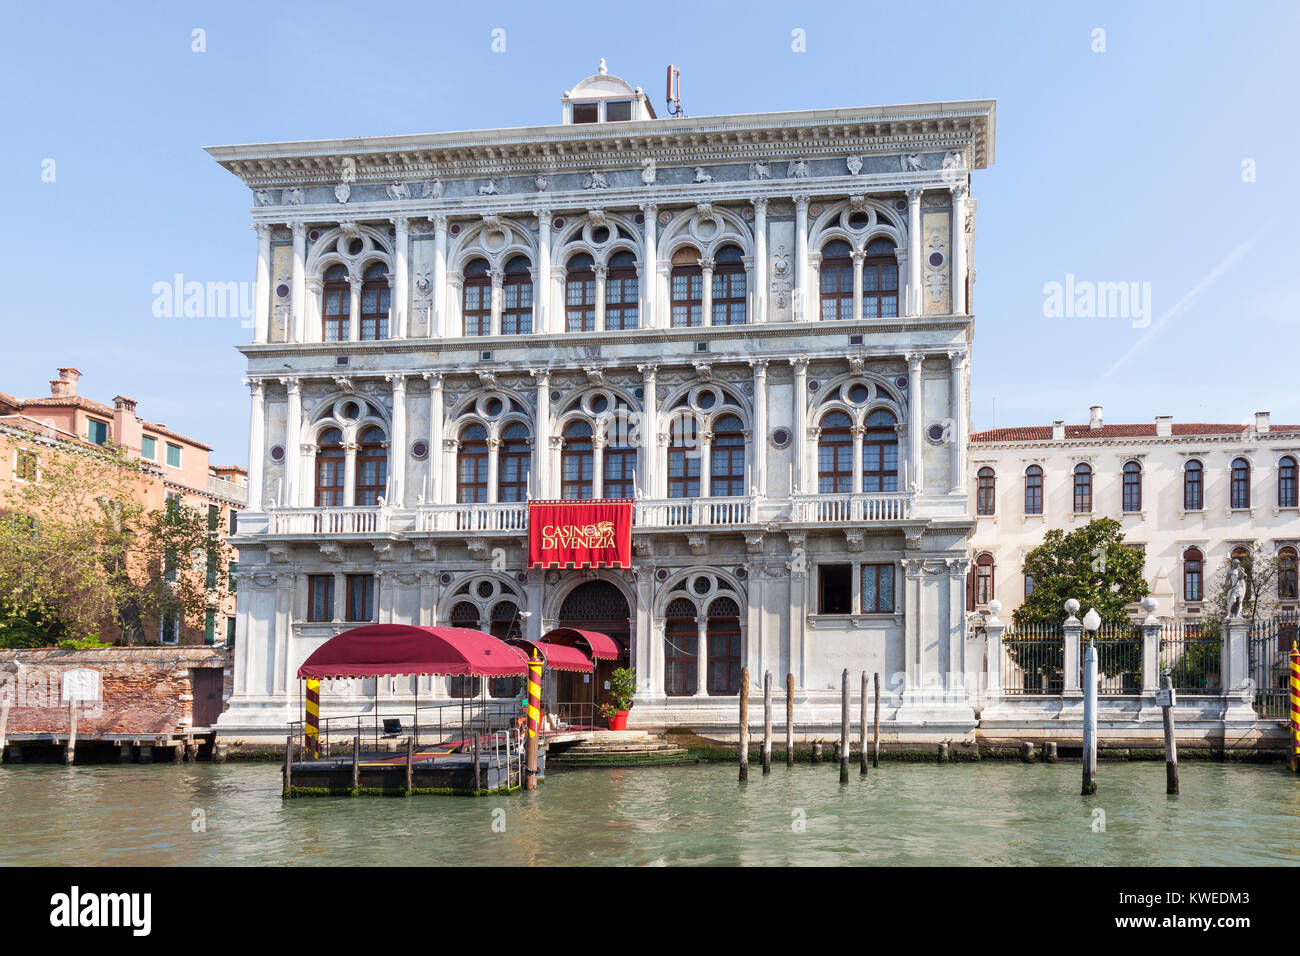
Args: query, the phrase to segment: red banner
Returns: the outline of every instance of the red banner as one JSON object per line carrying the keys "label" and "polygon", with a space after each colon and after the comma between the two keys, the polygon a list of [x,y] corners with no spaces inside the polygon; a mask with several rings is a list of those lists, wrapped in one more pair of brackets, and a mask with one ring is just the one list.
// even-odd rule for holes
{"label": "red banner", "polygon": [[631,564],[632,501],[627,499],[531,502],[529,508],[529,562],[531,566],[548,568],[607,567],[630,568]]}

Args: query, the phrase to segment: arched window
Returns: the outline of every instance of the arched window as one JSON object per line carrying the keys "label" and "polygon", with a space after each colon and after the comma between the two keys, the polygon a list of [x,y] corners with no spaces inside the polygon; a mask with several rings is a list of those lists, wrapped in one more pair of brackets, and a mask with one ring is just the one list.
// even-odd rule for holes
{"label": "arched window", "polygon": [[324,430],[318,438],[318,450],[316,454],[316,472],[315,505],[319,507],[341,507],[344,503],[345,463],[345,452],[342,445],[342,434],[340,429],[331,427]]}
{"label": "arched window", "polygon": [[[522,637],[521,622],[517,605],[511,601],[499,601],[491,608],[489,633],[502,640]],[[523,692],[523,677],[498,677],[489,680],[488,689],[489,696],[501,699],[521,699]]]}
{"label": "arched window", "polygon": [[854,268],[849,244],[841,240],[834,240],[823,246],[820,270],[820,307],[822,320],[851,320],[853,316],[853,276]]}
{"label": "arched window", "polygon": [[847,494],[852,492],[853,479],[852,474],[853,442],[850,417],[845,413],[837,410],[827,413],[821,421],[818,445],[819,493],[826,494],[838,493]]}
{"label": "arched window", "polygon": [[607,330],[619,330],[636,329],[639,325],[638,303],[639,299],[639,282],[634,255],[626,250],[614,254],[609,260],[605,291],[606,306],[605,311],[605,324]]}
{"label": "arched window", "polygon": [[1073,509],[1075,514],[1086,514],[1092,512],[1092,469],[1087,463],[1079,463],[1074,470],[1073,501]]}
{"label": "arched window", "polygon": [[361,506],[369,506],[378,504],[378,497],[386,495],[388,454],[386,436],[383,430],[376,426],[369,426],[361,434],[357,453],[356,470],[356,505]]}
{"label": "arched window", "polygon": [[377,262],[367,267],[364,273],[361,294],[360,325],[360,339],[368,341],[388,338],[388,326],[391,303],[391,292],[386,267],[383,263]]}
{"label": "arched window", "polygon": [[728,696],[738,694],[740,689],[741,663],[741,636],[738,604],[730,597],[718,597],[710,603],[707,622],[707,693],[716,696]]}
{"label": "arched window", "polygon": [[460,435],[460,445],[457,455],[457,501],[461,503],[483,503],[488,501],[488,481],[489,459],[487,440],[488,434],[486,427],[478,423],[472,423],[463,428]]}
{"label": "arched window", "polygon": [[675,420],[670,430],[671,437],[668,452],[668,494],[670,498],[694,498],[700,496],[700,453],[695,418],[686,417]]}
{"label": "arched window", "polygon": [[735,415],[726,415],[716,420],[713,430],[713,438],[710,454],[710,496],[737,496],[745,494],[745,441],[742,421]]}
{"label": "arched window", "polygon": [[1297,493],[1297,460],[1291,456],[1285,456],[1280,459],[1278,466],[1278,506],[1282,508],[1293,508],[1298,506]]}
{"label": "arched window", "polygon": [[1184,466],[1184,511],[1201,511],[1204,506],[1204,494],[1203,467],[1201,461],[1194,459],[1189,459]]}
{"label": "arched window", "polygon": [[898,438],[895,417],[886,409],[878,409],[869,413],[866,419],[862,453],[863,471],[863,492],[892,492],[898,490]]}
{"label": "arched window", "polygon": [[561,498],[566,500],[577,499],[589,499],[593,498],[594,451],[592,427],[586,422],[579,420],[569,424],[565,430],[561,458]]}
{"label": "arched window", "polygon": [[991,553],[983,552],[976,557],[967,578],[967,611],[974,611],[977,606],[987,604],[994,596],[994,559]]}
{"label": "arched window", "polygon": [[341,264],[331,265],[325,272],[322,296],[323,341],[330,342],[347,341],[349,336],[349,321],[351,288],[346,267]]}
{"label": "arched window", "polygon": [[991,467],[981,467],[977,473],[977,496],[976,509],[978,515],[987,516],[995,514],[995,473]]}
{"label": "arched window", "polygon": [[898,315],[898,267],[895,248],[890,240],[878,237],[866,246],[866,257],[863,263],[863,314],[865,318],[894,317]]}
{"label": "arched window", "polygon": [[1298,595],[1297,562],[1297,551],[1295,547],[1287,546],[1280,549],[1278,557],[1278,599],[1286,601],[1293,601],[1297,599]]}
{"label": "arched window", "polygon": [[465,336],[490,335],[491,315],[491,282],[488,262],[482,258],[476,258],[467,264],[463,271],[462,310],[463,332]]}
{"label": "arched window", "polygon": [[502,442],[499,449],[498,476],[498,501],[503,502],[519,502],[527,500],[527,489],[531,458],[528,427],[518,421],[506,425],[502,432]]}
{"label": "arched window", "polygon": [[695,694],[698,686],[698,626],[696,620],[696,609],[692,602],[684,598],[677,598],[670,602],[665,611],[664,651],[665,665],[665,693],[669,696],[690,696]]}
{"label": "arched window", "polygon": [[587,254],[579,254],[570,259],[567,268],[565,288],[566,292],[566,330],[570,332],[595,331],[596,281],[593,258]]}
{"label": "arched window", "polygon": [[1193,547],[1184,550],[1183,558],[1184,600],[1188,602],[1198,602],[1202,600],[1204,579],[1203,572],[1203,553],[1198,549]]}
{"label": "arched window", "polygon": [[1249,462],[1243,458],[1238,458],[1233,460],[1231,467],[1230,502],[1230,507],[1234,509],[1249,509],[1251,499],[1251,479]]}
{"label": "arched window", "polygon": [[1037,465],[1031,465],[1026,468],[1025,475],[1025,491],[1024,508],[1025,514],[1041,515],[1043,511],[1043,469]]}
{"label": "arched window", "polygon": [[627,444],[627,433],[625,429],[611,429],[612,435],[602,454],[602,497],[607,499],[622,498],[633,498],[635,493],[634,488],[637,453],[635,446]]}
{"label": "arched window", "polygon": [[[449,626],[477,630],[479,626],[479,610],[473,603],[462,601],[453,607],[449,616]],[[449,684],[449,696],[453,698],[473,698],[479,695],[481,688],[481,680],[478,676],[458,675],[451,677]]]}
{"label": "arched window", "polygon": [[1123,467],[1123,477],[1122,508],[1125,513],[1133,513],[1142,511],[1142,470],[1140,464],[1135,461],[1128,461]]}
{"label": "arched window", "polygon": [[716,326],[745,324],[747,295],[746,276],[740,248],[729,244],[716,252],[712,283],[712,315],[711,324]]}
{"label": "arched window", "polygon": [[686,246],[673,254],[670,284],[670,312],[671,326],[675,328],[688,327],[699,327],[703,325],[703,288],[702,269],[699,263],[699,252]]}
{"label": "arched window", "polygon": [[503,283],[502,298],[501,332],[507,335],[532,333],[533,285],[530,273],[530,262],[523,256],[515,256],[506,264]]}

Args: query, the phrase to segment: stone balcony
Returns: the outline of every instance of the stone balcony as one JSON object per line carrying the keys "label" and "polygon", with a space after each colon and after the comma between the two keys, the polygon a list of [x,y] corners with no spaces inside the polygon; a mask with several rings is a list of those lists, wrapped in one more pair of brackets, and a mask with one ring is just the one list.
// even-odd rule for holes
{"label": "stone balcony", "polygon": [[[633,505],[633,527],[638,531],[685,531],[742,529],[775,523],[809,526],[916,523],[913,494],[899,492],[849,495],[819,494],[777,498],[758,498],[746,496],[679,499],[637,499]],[[383,506],[273,509],[263,514],[244,513],[240,519],[240,536],[285,538],[347,537],[457,534],[514,536],[527,534],[528,502],[420,505],[410,510]]]}

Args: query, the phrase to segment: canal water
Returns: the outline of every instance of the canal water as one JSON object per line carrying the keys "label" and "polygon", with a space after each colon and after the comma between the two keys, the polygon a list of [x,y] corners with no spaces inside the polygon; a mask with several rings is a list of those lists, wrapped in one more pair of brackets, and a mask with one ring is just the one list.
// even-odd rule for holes
{"label": "canal water", "polygon": [[1080,766],[989,762],[949,765],[890,763],[841,787],[836,765],[776,767],[766,779],[754,766],[750,783],[739,786],[733,764],[553,772],[536,793],[494,797],[310,798],[281,801],[279,768],[272,764],[106,766],[7,765],[0,769],[0,865],[396,864],[429,865],[623,864],[628,865],[1028,865],[1300,865],[1300,780],[1279,767],[1186,762],[1181,766],[1182,796],[1166,797],[1162,762],[1102,763],[1096,798],[1079,797]]}

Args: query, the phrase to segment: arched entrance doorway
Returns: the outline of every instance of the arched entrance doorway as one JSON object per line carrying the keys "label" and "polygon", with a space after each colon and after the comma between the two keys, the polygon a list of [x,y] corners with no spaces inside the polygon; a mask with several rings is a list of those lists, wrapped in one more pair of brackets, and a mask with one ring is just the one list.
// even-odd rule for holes
{"label": "arched entrance doorway", "polygon": [[[613,669],[628,666],[631,628],[631,613],[627,599],[617,585],[609,581],[596,579],[582,583],[569,592],[562,601],[557,620],[558,625],[583,630],[601,632],[613,638],[620,648],[619,660],[597,660],[594,678],[596,682],[595,700],[598,704],[608,702],[609,693],[605,686]],[[585,675],[569,673],[559,673],[561,700],[578,702],[591,699],[591,689],[582,682]]]}

